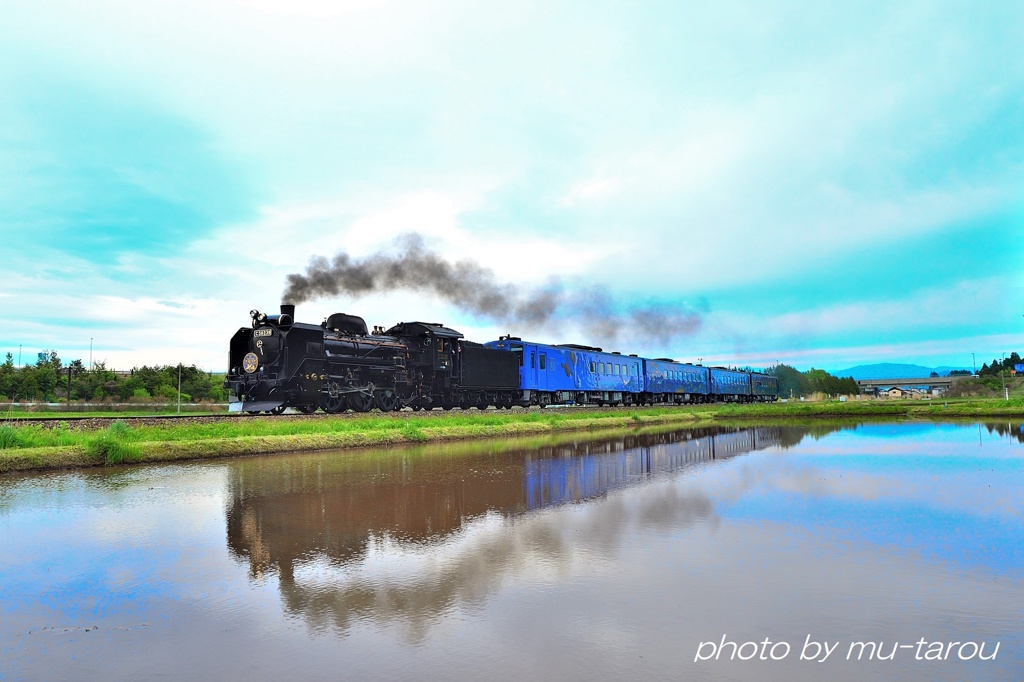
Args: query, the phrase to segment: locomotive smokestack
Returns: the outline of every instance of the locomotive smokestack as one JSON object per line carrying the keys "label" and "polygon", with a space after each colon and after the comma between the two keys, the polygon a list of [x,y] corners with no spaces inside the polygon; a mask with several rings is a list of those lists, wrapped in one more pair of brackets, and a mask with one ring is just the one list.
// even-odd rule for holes
{"label": "locomotive smokestack", "polygon": [[286,326],[293,324],[294,322],[295,305],[282,303],[280,307],[281,314],[279,320],[279,325]]}

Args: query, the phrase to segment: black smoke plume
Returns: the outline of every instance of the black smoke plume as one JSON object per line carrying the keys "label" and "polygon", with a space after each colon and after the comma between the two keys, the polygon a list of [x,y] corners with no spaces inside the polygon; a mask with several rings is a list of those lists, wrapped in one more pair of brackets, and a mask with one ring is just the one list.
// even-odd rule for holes
{"label": "black smoke plume", "polygon": [[497,282],[492,271],[472,262],[449,262],[426,248],[420,235],[409,234],[399,237],[399,254],[378,253],[357,261],[342,251],[330,260],[322,256],[313,256],[305,272],[287,275],[283,302],[298,304],[319,298],[345,295],[353,297],[399,289],[432,294],[475,316],[511,326],[510,330],[519,335],[526,329],[541,329],[559,322],[569,322],[579,325],[590,337],[590,342],[607,344],[623,339],[646,340],[666,344],[678,337],[694,333],[700,326],[701,316],[693,310],[654,304],[618,310],[604,288],[592,287],[567,291],[558,280],[552,280],[546,287],[534,288]]}

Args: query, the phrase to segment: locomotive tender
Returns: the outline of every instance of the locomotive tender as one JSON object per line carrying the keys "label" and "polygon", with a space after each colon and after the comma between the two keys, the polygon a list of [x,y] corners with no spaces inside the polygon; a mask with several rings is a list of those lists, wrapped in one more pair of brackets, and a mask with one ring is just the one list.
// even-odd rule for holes
{"label": "locomotive tender", "polygon": [[289,406],[306,413],[354,411],[445,408],[504,408],[572,404],[617,405],[776,401],[779,384],[774,376],[614,353],[590,346],[539,344],[508,336],[482,345],[464,339],[461,333],[437,323],[402,322],[385,331],[376,326],[371,334],[360,317],[335,312],[319,325],[295,322],[295,305],[282,304],[278,316],[250,311],[251,326],[239,329],[231,339],[226,387],[229,391],[232,411],[281,413]]}

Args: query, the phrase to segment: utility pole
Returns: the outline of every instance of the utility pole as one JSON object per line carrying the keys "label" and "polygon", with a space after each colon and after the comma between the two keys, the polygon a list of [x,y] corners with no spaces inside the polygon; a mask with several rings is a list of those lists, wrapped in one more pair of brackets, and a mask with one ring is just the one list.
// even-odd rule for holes
{"label": "utility pole", "polygon": [[1005,355],[1005,351],[1002,355],[1000,370],[1000,376],[1005,400],[1009,401],[1008,400],[1008,391],[1005,384],[1004,371]]}
{"label": "utility pole", "polygon": [[972,355],[972,359],[973,375],[977,375],[976,363],[975,358],[975,353],[973,352],[970,354]]}
{"label": "utility pole", "polygon": [[179,362],[178,383],[177,410],[177,412],[180,416],[181,398],[181,374],[182,366]]}
{"label": "utility pole", "polygon": [[89,358],[90,358],[89,362],[90,370],[94,369],[93,368],[93,337],[90,337],[90,354]]}
{"label": "utility pole", "polygon": [[18,363],[19,368],[22,367],[22,344],[19,344],[19,348]]}

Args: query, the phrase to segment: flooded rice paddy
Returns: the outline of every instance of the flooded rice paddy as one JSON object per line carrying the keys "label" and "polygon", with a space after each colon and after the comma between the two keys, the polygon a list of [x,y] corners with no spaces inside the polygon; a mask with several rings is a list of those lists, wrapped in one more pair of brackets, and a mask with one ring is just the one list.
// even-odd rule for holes
{"label": "flooded rice paddy", "polygon": [[979,425],[908,424],[708,429],[626,434],[594,440],[578,434],[531,440],[475,442],[374,451],[343,451],[171,465],[0,477],[0,680],[73,679],[619,680],[623,679],[848,680],[1014,680],[1024,678],[1024,433],[1019,423]]}

